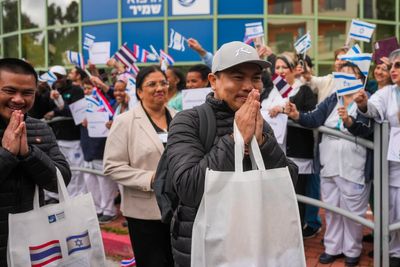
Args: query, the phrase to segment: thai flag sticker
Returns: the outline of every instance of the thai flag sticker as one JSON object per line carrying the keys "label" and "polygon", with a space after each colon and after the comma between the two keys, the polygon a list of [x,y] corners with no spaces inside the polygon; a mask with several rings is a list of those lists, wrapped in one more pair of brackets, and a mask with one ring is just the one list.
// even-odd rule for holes
{"label": "thai flag sticker", "polygon": [[32,267],[40,267],[45,266],[62,258],[60,243],[58,240],[53,240],[46,243],[37,246],[33,246],[29,247],[30,255],[30,256]]}
{"label": "thai flag sticker", "polygon": [[90,242],[89,235],[88,231],[85,231],[84,233],[77,235],[67,237],[66,241],[68,249],[68,255],[70,255],[78,251],[86,250],[91,248],[91,244]]}

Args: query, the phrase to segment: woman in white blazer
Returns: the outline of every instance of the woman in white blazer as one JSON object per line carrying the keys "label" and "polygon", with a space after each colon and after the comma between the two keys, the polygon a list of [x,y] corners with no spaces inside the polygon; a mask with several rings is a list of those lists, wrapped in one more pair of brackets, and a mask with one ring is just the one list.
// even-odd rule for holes
{"label": "woman in white blazer", "polygon": [[112,126],[106,144],[104,156],[104,173],[123,186],[123,190],[121,208],[123,215],[127,218],[130,237],[138,267],[153,267],[173,266],[169,230],[169,225],[161,222],[161,216],[152,187],[157,166],[162,153],[167,142],[168,127],[174,113],[166,107],[168,91],[168,83],[166,75],[156,66],[141,68],[136,78],[136,93],[140,103],[134,108],[118,116]]}

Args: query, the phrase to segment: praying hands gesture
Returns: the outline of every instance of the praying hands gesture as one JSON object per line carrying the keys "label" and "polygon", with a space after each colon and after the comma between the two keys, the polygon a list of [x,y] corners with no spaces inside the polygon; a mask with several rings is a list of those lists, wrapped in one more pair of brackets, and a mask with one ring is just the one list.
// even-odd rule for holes
{"label": "praying hands gesture", "polygon": [[239,108],[235,114],[235,120],[239,130],[244,140],[244,144],[249,144],[253,136],[255,135],[258,144],[261,145],[263,142],[263,120],[260,109],[260,104],[259,100],[260,98],[260,94],[257,90],[253,89],[249,94],[247,98],[245,103]]}
{"label": "praying hands gesture", "polygon": [[9,122],[2,139],[2,147],[11,153],[16,156],[20,155],[21,156],[27,156],[29,152],[29,148],[27,140],[27,134],[26,125],[24,121],[24,116],[20,110],[15,110],[12,114]]}

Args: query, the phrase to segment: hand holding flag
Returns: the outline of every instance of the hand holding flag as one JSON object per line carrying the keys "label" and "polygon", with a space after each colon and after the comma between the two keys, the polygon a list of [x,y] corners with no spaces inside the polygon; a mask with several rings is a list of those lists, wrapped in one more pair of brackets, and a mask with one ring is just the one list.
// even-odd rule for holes
{"label": "hand holding flag", "polygon": [[333,72],[334,79],[334,83],[337,94],[337,96],[341,96],[355,93],[362,89],[363,89],[364,86],[361,80],[359,79],[353,74],[338,72]]}
{"label": "hand holding flag", "polygon": [[299,54],[305,54],[307,50],[309,50],[311,47],[311,37],[309,32],[306,33],[306,34],[301,37],[294,43],[294,47],[298,55]]}
{"label": "hand holding flag", "polygon": [[67,49],[66,54],[68,62],[72,64],[81,68],[81,69],[85,69],[85,66],[84,59],[81,53],[68,50]]}

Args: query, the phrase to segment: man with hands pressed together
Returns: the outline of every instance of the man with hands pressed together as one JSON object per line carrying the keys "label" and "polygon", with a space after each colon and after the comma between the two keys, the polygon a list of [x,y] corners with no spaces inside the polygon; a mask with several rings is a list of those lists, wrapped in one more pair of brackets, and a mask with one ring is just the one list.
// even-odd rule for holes
{"label": "man with hands pressed together", "polygon": [[[0,266],[7,266],[6,253],[8,234],[8,214],[25,212],[33,209],[33,198],[36,185],[51,191],[57,191],[57,180],[56,167],[60,170],[66,184],[70,179],[70,172],[68,164],[59,150],[51,129],[44,123],[25,114],[33,106],[37,82],[37,74],[31,65],[19,59],[6,58],[0,60],[0,138],[1,142],[0,151]],[[43,193],[40,189],[40,199],[43,203]]]}
{"label": "man with hands pressed together", "polygon": [[[267,169],[289,166],[293,182],[297,180],[297,167],[287,159],[277,142],[270,126],[263,120],[260,110],[260,94],[263,88],[262,77],[262,70],[271,65],[267,62],[259,59],[256,49],[242,42],[230,42],[222,46],[213,57],[212,72],[208,76],[213,92],[206,97],[206,105],[210,105],[216,120],[216,130],[214,142],[209,151],[205,151],[199,136],[199,116],[196,109],[185,110],[177,114],[170,126],[168,138],[168,151],[167,155],[169,164],[168,172],[172,174],[172,182],[179,199],[179,203],[171,223],[172,244],[175,266],[183,267],[190,266],[192,228],[198,208],[204,192],[205,173],[207,168],[217,171],[234,171],[234,151],[233,124],[235,120],[239,130],[246,144],[250,143],[251,138],[255,136],[259,145]],[[244,171],[252,169],[250,158],[247,154],[244,158]]]}

